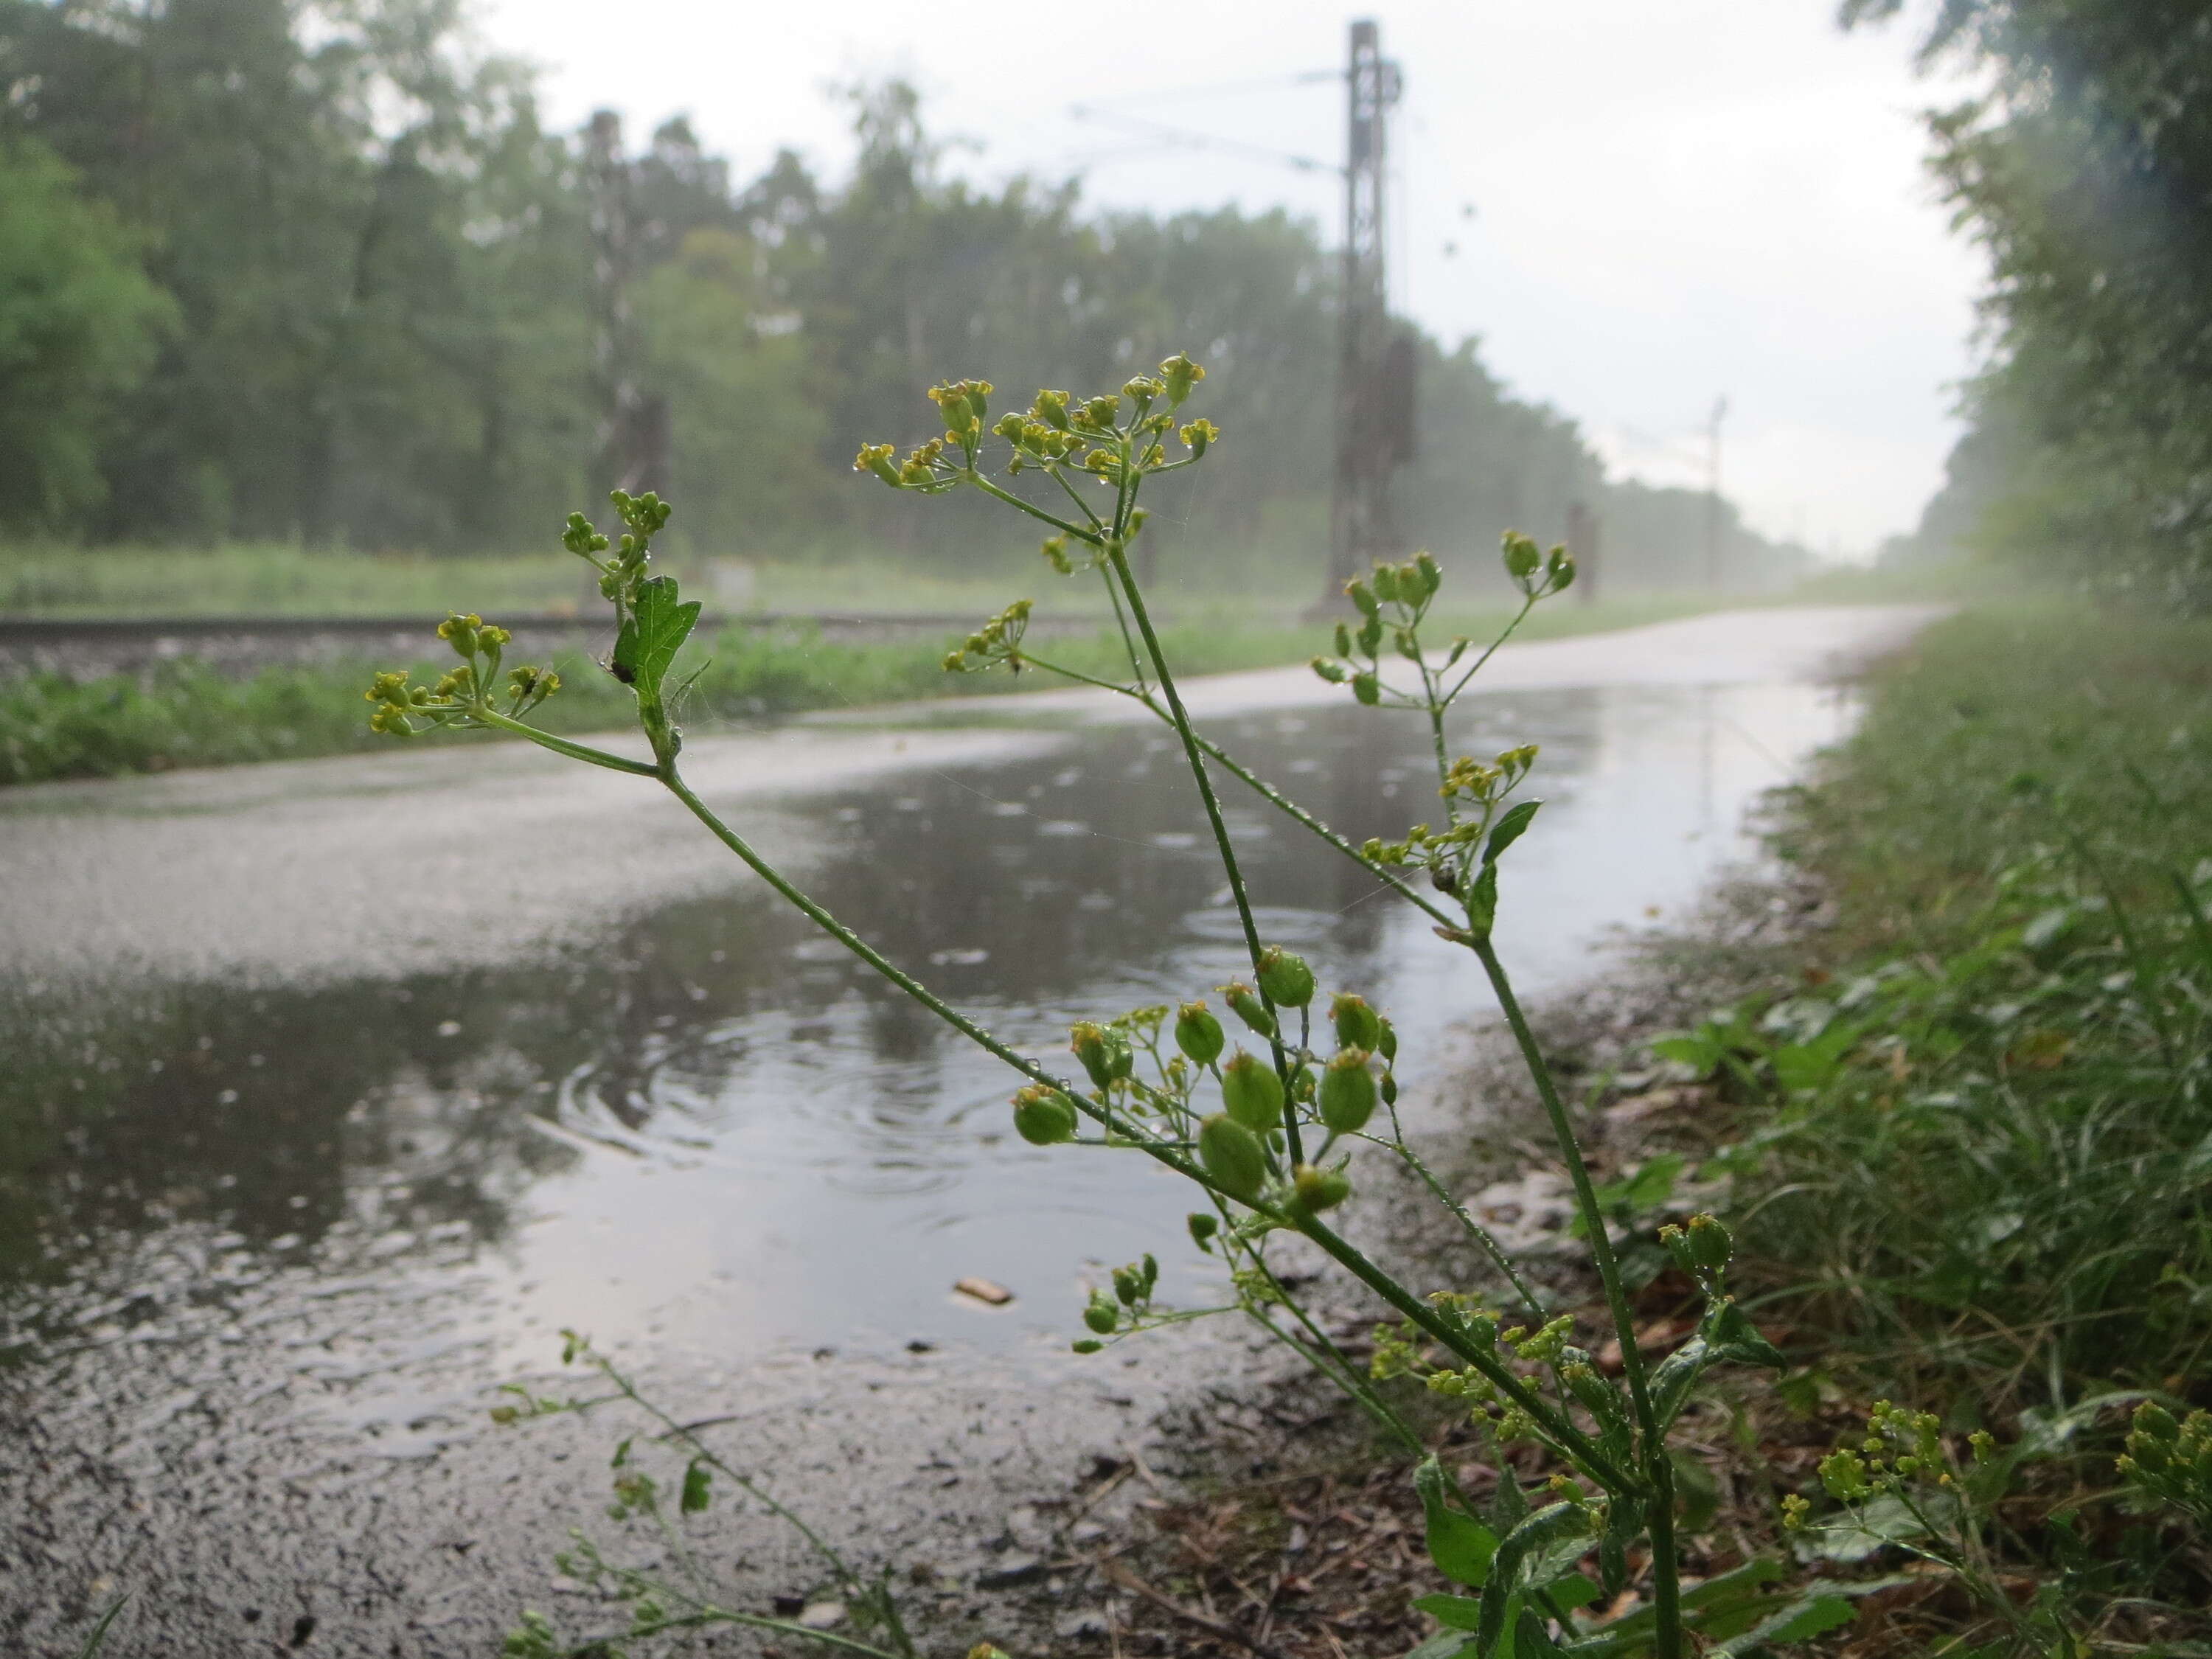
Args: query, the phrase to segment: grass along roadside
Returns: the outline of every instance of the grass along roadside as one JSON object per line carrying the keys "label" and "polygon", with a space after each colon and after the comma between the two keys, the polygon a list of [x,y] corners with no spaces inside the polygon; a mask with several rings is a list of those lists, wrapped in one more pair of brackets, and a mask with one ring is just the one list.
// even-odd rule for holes
{"label": "grass along roadside", "polygon": [[[185,659],[137,672],[79,679],[57,672],[0,678],[0,785],[348,753],[391,746],[368,729],[362,696],[371,669],[351,661],[270,665],[242,678]],[[948,641],[832,641],[800,627],[730,628],[695,655],[706,664],[685,711],[694,726],[807,711],[1037,689],[1064,684],[1044,675],[946,675],[940,665]],[[1255,622],[1218,611],[1193,611],[1188,620],[1164,629],[1164,641],[1194,672],[1217,672],[1300,662],[1326,644],[1326,630],[1310,623]],[[582,652],[556,659],[564,687],[541,711],[550,729],[570,734],[619,727],[634,717],[629,693]],[[1538,610],[1517,637],[1539,639],[1637,625],[1706,609],[1697,601],[1631,599]],[[1041,647],[1057,664],[1105,677],[1127,668],[1118,636],[1105,633],[1055,637]],[[1446,625],[1479,637],[1503,624],[1506,612],[1469,611],[1443,618]],[[426,658],[416,666],[434,680],[450,664]]]}
{"label": "grass along roadside", "polygon": [[[2167,1459],[2173,1424],[2212,1395],[2212,627],[2044,605],[1983,608],[1936,624],[1872,678],[1865,720],[1804,785],[1777,799],[1772,840],[1833,917],[1741,986],[1730,1006],[1656,1047],[1678,1083],[1626,1104],[1648,1136],[1614,1193],[1648,1231],[1679,1180],[1732,1222],[1741,1249],[1738,1295],[1799,1362],[1765,1415],[1740,1405],[1747,1437],[1776,1443],[1727,1461],[1733,1478],[1802,1505],[1800,1547],[1838,1572],[1910,1571],[1864,1638],[1883,1652],[2202,1652],[2212,1636],[2212,1452],[2153,1502],[2140,1470]],[[1918,1453],[1860,1439],[1882,1400],[1930,1414]],[[1835,1435],[1842,1453],[1817,1462],[1798,1431],[1810,1422]]]}

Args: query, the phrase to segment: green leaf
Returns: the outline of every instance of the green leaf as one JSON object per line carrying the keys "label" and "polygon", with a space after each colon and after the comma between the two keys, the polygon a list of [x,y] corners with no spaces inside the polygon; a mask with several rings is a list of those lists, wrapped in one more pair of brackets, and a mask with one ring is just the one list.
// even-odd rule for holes
{"label": "green leaf", "polygon": [[686,1514],[703,1513],[709,1506],[711,1471],[704,1462],[694,1461],[686,1469],[680,1500],[681,1512]]}
{"label": "green leaf", "polygon": [[1517,804],[1503,815],[1492,830],[1481,858],[1486,864],[1495,863],[1514,842],[1523,835],[1543,802],[1532,799]]}
{"label": "green leaf", "polygon": [[1496,865],[1486,862],[1482,864],[1471,887],[1468,905],[1470,927],[1478,935],[1486,936],[1493,926],[1498,902],[1498,884]]}
{"label": "green leaf", "polygon": [[1724,1047],[1716,1037],[1702,1033],[1660,1038],[1650,1044],[1656,1056],[1688,1066],[1702,1079],[1719,1067],[1725,1055]]}
{"label": "green leaf", "polygon": [[[1698,1628],[1760,1601],[1760,1588],[1782,1576],[1783,1565],[1778,1558],[1762,1556],[1735,1569],[1683,1589],[1681,1600],[1686,1621]],[[1601,1628],[1568,1650],[1580,1659],[1601,1659],[1648,1644],[1656,1626],[1656,1610],[1648,1603]]]}
{"label": "green leaf", "polygon": [[1651,1375],[1650,1389],[1656,1415],[1662,1430],[1669,1425],[1679,1413],[1697,1379],[1714,1361],[1714,1353],[1702,1337],[1692,1337],[1660,1363]]}
{"label": "green leaf", "polygon": [[1460,1659],[1461,1656],[1473,1654],[1474,1640],[1468,1633],[1455,1627],[1448,1626],[1424,1641],[1407,1656],[1407,1659]]}
{"label": "green leaf", "polygon": [[1449,1505],[1449,1484],[1440,1463],[1433,1455],[1422,1462],[1415,1473],[1415,1486],[1424,1505],[1429,1554],[1438,1571],[1457,1583],[1479,1589],[1485,1583],[1499,1540],[1491,1528]]}
{"label": "green leaf", "polygon": [[1594,1604],[1602,1597],[1603,1592],[1598,1583],[1579,1571],[1573,1571],[1545,1585],[1552,1602],[1564,1611],[1572,1612]]}
{"label": "green leaf", "polygon": [[1806,1595],[1790,1601],[1778,1612],[1747,1632],[1709,1650],[1711,1655],[1729,1659],[1748,1649],[1808,1640],[1852,1622],[1856,1612],[1849,1601],[1834,1595]]}
{"label": "green leaf", "polygon": [[[1848,1563],[1866,1559],[1887,1546],[1926,1535],[1929,1528],[1913,1510],[1895,1496],[1883,1495],[1846,1512],[1844,1516],[1808,1530],[1798,1547],[1802,1557]],[[1938,1492],[1923,1500],[1919,1508],[1928,1522],[1944,1526],[1956,1512],[1957,1498],[1948,1492]]]}
{"label": "green leaf", "polygon": [[1479,1599],[1438,1593],[1416,1598],[1412,1604],[1414,1608],[1428,1614],[1449,1629],[1471,1632],[1476,1628],[1480,1614]]}
{"label": "green leaf", "polygon": [[1528,1567],[1548,1556],[1553,1547],[1571,1536],[1587,1536],[1590,1522],[1585,1511],[1572,1504],[1555,1503],[1535,1511],[1499,1541],[1491,1565],[1491,1580],[1481,1604],[1482,1618],[1475,1634],[1478,1654],[1492,1655],[1520,1601],[1518,1592],[1528,1577]]}
{"label": "green leaf", "polygon": [[1668,1455],[1673,1468],[1680,1524],[1686,1534],[1701,1534],[1710,1526],[1717,1512],[1720,1497],[1719,1485],[1711,1468],[1702,1461],[1678,1449],[1670,1449]]}
{"label": "green leaf", "polygon": [[1725,1299],[1713,1305],[1702,1334],[1710,1346],[1712,1361],[1783,1370],[1788,1363],[1785,1356],[1764,1337],[1733,1299]]}
{"label": "green leaf", "polygon": [[623,619],[609,665],[617,678],[634,688],[642,698],[658,699],[663,680],[677,653],[694,628],[702,608],[701,601],[678,602],[678,586],[675,579],[664,576],[649,579],[639,586],[635,599]]}

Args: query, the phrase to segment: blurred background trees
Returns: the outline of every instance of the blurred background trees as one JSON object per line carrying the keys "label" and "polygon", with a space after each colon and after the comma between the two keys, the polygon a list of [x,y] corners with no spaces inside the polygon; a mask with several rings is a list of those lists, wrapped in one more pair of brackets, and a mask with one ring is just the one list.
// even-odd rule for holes
{"label": "blurred background trees", "polygon": [[[1992,349],[1988,369],[1967,392],[1970,429],[1917,537],[1893,551],[1906,560],[1962,544],[1998,549],[2103,587],[2195,611],[2212,605],[2212,7],[2201,0],[1943,0],[1920,42],[1926,60],[1960,59],[1985,77],[1983,94],[1931,116],[1934,170],[1965,227],[1989,252],[1994,280],[1984,305]],[[1875,22],[1907,11],[1903,0],[1845,0],[1845,24]]]}
{"label": "blurred background trees", "polygon": [[[1004,538],[956,511],[919,516],[844,477],[863,440],[918,441],[933,428],[921,387],[946,376],[988,374],[1010,398],[1045,385],[1096,390],[1185,348],[1216,370],[1208,411],[1231,436],[1158,544],[1201,549],[1224,582],[1292,563],[1318,570],[1326,528],[1335,262],[1313,225],[1279,212],[1091,213],[1073,183],[1025,177],[988,189],[951,174],[912,89],[896,83],[849,90],[860,155],[849,179],[823,180],[788,152],[764,155],[752,177],[672,119],[637,146],[611,114],[572,134],[544,130],[526,70],[479,47],[451,0],[0,0],[0,529],[137,542],[279,539],[319,546],[473,553],[542,545],[562,508],[623,483],[681,495],[683,534],[695,550],[792,560],[896,547],[948,569],[1008,556]],[[1400,480],[1398,509],[1408,542],[1486,556],[1507,526],[1558,540],[1578,501],[1607,523],[1608,585],[1633,588],[1703,580],[1707,520],[1698,495],[1613,484],[1571,420],[1512,397],[1484,367],[1475,343],[1422,340],[1419,455]],[[1802,561],[1729,521],[1724,567],[1735,585],[1786,581]]]}

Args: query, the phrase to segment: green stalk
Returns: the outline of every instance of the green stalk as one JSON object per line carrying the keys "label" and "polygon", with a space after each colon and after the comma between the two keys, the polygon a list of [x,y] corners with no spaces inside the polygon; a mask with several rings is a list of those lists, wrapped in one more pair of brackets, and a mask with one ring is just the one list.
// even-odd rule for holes
{"label": "green stalk", "polygon": [[1312,1215],[1302,1212],[1285,1218],[1414,1324],[1480,1373],[1541,1427],[1555,1446],[1610,1490],[1643,1494],[1652,1490],[1651,1483],[1613,1463],[1587,1435],[1499,1360],[1494,1350],[1480,1347],[1436,1311],[1433,1306],[1410,1293],[1357,1248]]}
{"label": "green stalk", "polygon": [[558,737],[497,713],[488,707],[480,705],[469,710],[471,716],[488,726],[523,737],[551,752],[599,767],[635,775],[658,778],[661,773],[653,763],[632,759]]}
{"label": "green stalk", "polygon": [[1674,1536],[1673,1470],[1655,1408],[1620,1271],[1579,1144],[1553,1079],[1487,934],[1474,936],[1470,945],[1480,961],[1540,1098],[1569,1172],[1621,1346],[1624,1366],[1640,1433],[1639,1463],[1652,1500],[1649,1516],[1656,1625],[1656,1659],[1680,1659],[1681,1638],[1679,1568]]}
{"label": "green stalk", "polygon": [[[1116,534],[1107,541],[1105,551],[1130,606],[1197,785],[1238,915],[1256,980],[1263,951],[1241,868],[1200,745],[1127,558],[1117,514]],[[1296,1112],[1285,1112],[1284,1125],[1289,1156],[1294,1164],[1304,1161]],[[1278,1073],[1289,1083],[1289,1069],[1280,1039],[1271,1039]],[[1257,994],[1272,1014],[1276,1011],[1263,986]]]}

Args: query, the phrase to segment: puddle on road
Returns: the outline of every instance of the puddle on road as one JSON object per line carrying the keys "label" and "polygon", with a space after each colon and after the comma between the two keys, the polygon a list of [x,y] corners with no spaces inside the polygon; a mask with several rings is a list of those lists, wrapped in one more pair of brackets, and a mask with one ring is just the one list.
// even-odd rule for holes
{"label": "puddle on road", "polygon": [[[318,1421],[331,1455],[422,1455],[474,1428],[486,1385],[545,1363],[566,1324],[638,1352],[680,1352],[723,1373],[815,1348],[894,1355],[910,1343],[1057,1366],[1096,1265],[1160,1249],[1182,1294],[1180,1188],[1137,1156],[1030,1149],[1009,1132],[1006,1076],[757,890],[675,906],[609,933],[588,950],[488,969],[283,991],[210,985],[112,985],[58,1006],[52,991],[4,986],[11,1064],[0,1088],[0,1345],[46,1408],[105,1424],[102,1442],[157,1441],[177,1413],[288,1413]],[[834,909],[1012,1041],[1060,1056],[1069,1020],[1202,993],[1243,965],[1232,910],[1201,837],[1179,753],[1153,730],[1085,730],[1045,760],[899,777],[803,807],[826,848],[812,885]],[[1507,954],[1532,992],[1578,978],[1608,929],[1689,902],[1718,864],[1743,852],[1743,809],[1846,720],[1835,691],[1789,686],[1498,695],[1477,704],[1458,745],[1478,752],[1534,738],[1547,811],[1513,855],[1500,927]],[[1267,934],[1310,954],[1328,986],[1360,988],[1408,1028],[1487,1006],[1471,966],[1345,861],[1255,802],[1230,799]],[[1420,727],[1345,708],[1222,722],[1223,740],[1357,838],[1436,815]],[[1017,1302],[993,1311],[951,1295],[952,1280],[974,1273],[1011,1286]],[[1409,1044],[1401,1071],[1418,1082],[1424,1056]],[[215,1370],[229,1379],[217,1411],[205,1389]]]}

